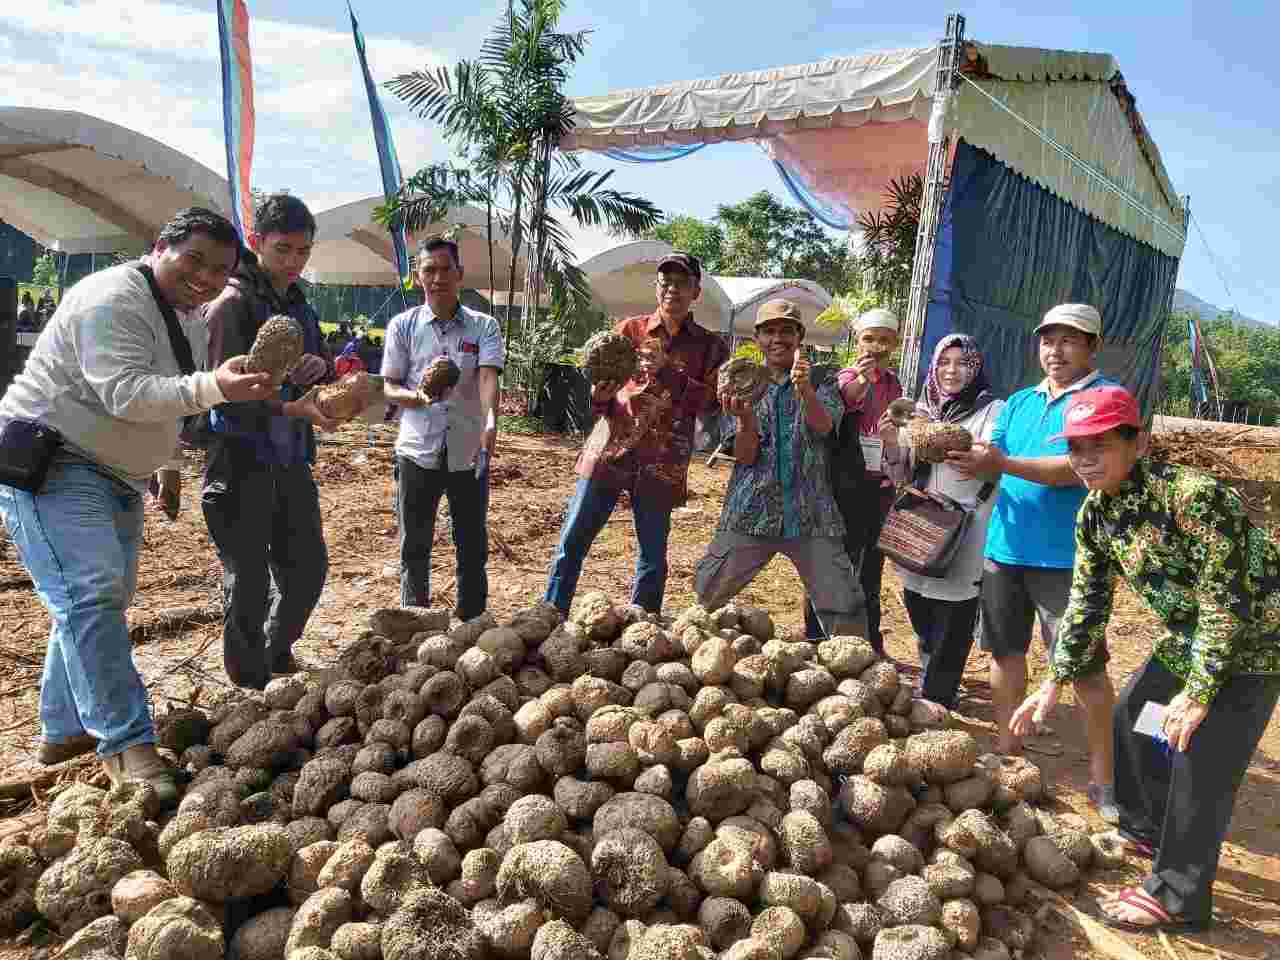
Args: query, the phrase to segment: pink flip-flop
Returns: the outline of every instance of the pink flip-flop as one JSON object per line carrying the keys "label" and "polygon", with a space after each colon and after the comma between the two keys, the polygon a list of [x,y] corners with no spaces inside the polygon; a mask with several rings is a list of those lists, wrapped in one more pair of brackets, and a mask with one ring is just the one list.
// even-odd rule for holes
{"label": "pink flip-flop", "polygon": [[1143,841],[1128,838],[1121,836],[1124,851],[1128,854],[1151,860],[1155,859],[1158,852],[1153,846]]}
{"label": "pink flip-flop", "polygon": [[1115,899],[1124,904],[1140,910],[1155,920],[1152,924],[1140,924],[1114,917],[1102,910],[1101,921],[1106,925],[1115,929],[1133,933],[1154,934],[1160,931],[1171,932],[1182,932],[1203,929],[1205,925],[1198,925],[1169,914],[1161,904],[1141,887],[1128,887],[1121,890]]}

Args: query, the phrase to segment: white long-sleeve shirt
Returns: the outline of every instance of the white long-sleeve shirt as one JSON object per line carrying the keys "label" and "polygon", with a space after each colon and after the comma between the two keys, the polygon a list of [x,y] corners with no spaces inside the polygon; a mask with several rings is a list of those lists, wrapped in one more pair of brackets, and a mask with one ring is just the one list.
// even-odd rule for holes
{"label": "white long-sleeve shirt", "polygon": [[[170,462],[177,447],[182,418],[208,409],[225,401],[212,372],[181,374],[162,316],[145,278],[134,266],[120,265],[92,274],[68,290],[31,352],[25,366],[0,401],[0,422],[15,418],[37,420],[59,431],[70,449],[88,457],[138,488],[143,486],[150,475]],[[204,365],[207,338],[192,327],[202,321],[194,314],[182,319],[198,367]]]}

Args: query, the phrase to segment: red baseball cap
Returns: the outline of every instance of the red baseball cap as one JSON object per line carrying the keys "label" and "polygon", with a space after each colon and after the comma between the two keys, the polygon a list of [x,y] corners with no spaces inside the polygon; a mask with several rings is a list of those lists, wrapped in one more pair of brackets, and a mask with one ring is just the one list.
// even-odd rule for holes
{"label": "red baseball cap", "polygon": [[1142,417],[1136,398],[1125,388],[1118,386],[1101,386],[1077,392],[1069,401],[1065,410],[1063,432],[1050,438],[1050,442],[1062,439],[1096,435],[1124,425],[1142,428]]}

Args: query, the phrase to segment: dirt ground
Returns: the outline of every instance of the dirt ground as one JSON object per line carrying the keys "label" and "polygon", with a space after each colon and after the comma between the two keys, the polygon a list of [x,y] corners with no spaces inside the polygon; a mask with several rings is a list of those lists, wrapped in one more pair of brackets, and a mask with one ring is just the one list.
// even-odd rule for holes
{"label": "dirt ground", "polygon": [[[193,456],[186,467],[182,511],[176,523],[149,509],[135,609],[134,655],[157,707],[203,700],[229,685],[220,665],[219,567],[199,510],[198,460]],[[297,652],[304,663],[325,664],[364,628],[368,612],[397,602],[395,518],[392,509],[391,430],[378,427],[370,448],[363,428],[348,428],[322,445],[317,471],[330,558],[329,582]],[[1280,721],[1274,718],[1240,792],[1216,884],[1217,923],[1208,933],[1160,941],[1133,936],[1123,938],[1147,958],[1235,960],[1280,958]],[[574,478],[575,442],[557,438],[503,436],[492,468],[490,601],[499,618],[541,597],[545,573]],[[49,621],[10,545],[0,543],[0,799],[0,818],[31,810],[70,780],[100,777],[90,757],[67,765],[31,788],[10,788],[44,772],[34,761],[38,685]],[[728,468],[695,463],[691,471],[691,500],[674,515],[666,612],[673,615],[692,602],[692,571],[718,520]],[[1082,795],[1087,780],[1082,725],[1069,701],[1051,720],[1055,733],[1028,746],[1051,787],[1055,809],[1091,816]],[[632,516],[624,500],[590,554],[581,585],[626,600],[635,558]],[[1119,597],[1110,630],[1111,672],[1118,685],[1145,658],[1157,630],[1154,618],[1127,593]],[[785,560],[778,560],[745,591],[744,600],[769,610],[783,627],[801,625],[801,584]],[[993,742],[986,657],[975,651],[966,674],[960,721],[986,746]],[[918,673],[913,642],[896,578],[887,574],[883,599],[888,649],[910,672]],[[1079,929],[1059,922],[1044,932],[1031,956],[1052,960],[1108,957],[1086,943]],[[442,505],[433,561],[433,606],[454,602],[453,556],[446,507]],[[1097,893],[1142,878],[1138,860],[1119,870],[1093,874],[1074,899],[1077,907],[1095,915]],[[1280,458],[1273,449],[1269,464],[1255,463],[1263,455],[1251,450],[1244,459],[1265,476],[1280,476]],[[0,945],[0,959],[32,957],[31,949]],[[1034,669],[1044,672],[1043,651],[1036,651]]]}

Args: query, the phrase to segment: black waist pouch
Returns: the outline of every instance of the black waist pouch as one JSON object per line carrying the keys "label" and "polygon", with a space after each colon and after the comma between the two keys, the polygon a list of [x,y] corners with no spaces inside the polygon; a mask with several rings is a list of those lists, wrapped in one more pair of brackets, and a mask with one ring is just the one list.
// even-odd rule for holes
{"label": "black waist pouch", "polygon": [[40,422],[14,418],[5,423],[0,429],[0,484],[5,485],[31,493],[38,493],[43,486],[55,455],[62,442],[62,436],[58,431]]}

